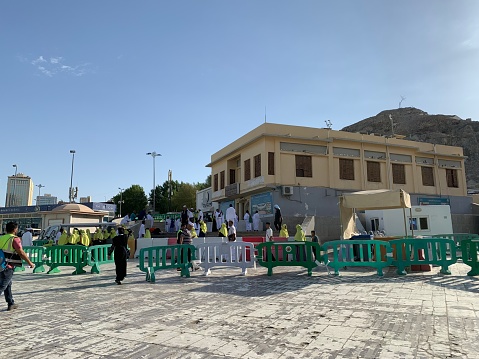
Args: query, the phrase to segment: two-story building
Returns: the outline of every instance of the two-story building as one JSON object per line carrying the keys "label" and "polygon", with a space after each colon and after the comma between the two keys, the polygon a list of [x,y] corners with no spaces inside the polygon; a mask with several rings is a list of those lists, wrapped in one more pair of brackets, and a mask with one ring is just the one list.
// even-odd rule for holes
{"label": "two-story building", "polygon": [[[339,221],[338,196],[345,192],[380,189],[402,189],[411,194],[413,204],[430,201],[450,204],[452,214],[467,215],[471,213],[471,200],[467,195],[463,151],[461,147],[448,146],[404,140],[402,136],[388,137],[338,131],[328,129],[264,123],[212,155],[210,164],[212,179],[212,200],[219,203],[223,211],[233,203],[241,220],[246,210],[253,214],[257,209],[262,217],[273,217],[273,205],[278,203],[288,226],[300,223],[305,216],[315,216],[318,231],[325,238],[339,238]],[[457,217],[456,229],[464,230],[471,223]]]}

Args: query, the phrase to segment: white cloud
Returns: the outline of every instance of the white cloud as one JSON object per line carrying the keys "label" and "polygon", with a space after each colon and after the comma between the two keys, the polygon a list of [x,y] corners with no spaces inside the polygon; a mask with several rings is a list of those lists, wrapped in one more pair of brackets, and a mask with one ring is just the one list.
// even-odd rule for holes
{"label": "white cloud", "polygon": [[50,59],[47,61],[43,55],[42,55],[33,60],[29,60],[23,57],[19,57],[20,62],[28,62],[32,65],[36,67],[38,71],[44,75],[49,77],[53,77],[54,75],[58,75],[62,73],[78,77],[82,76],[89,73],[93,73],[90,63],[86,63],[78,65],[69,64],[64,62],[64,58],[60,56],[54,57],[45,57]]}
{"label": "white cloud", "polygon": [[60,63],[63,59],[63,57],[59,57],[55,58],[56,57],[52,57],[51,56],[50,61],[52,64],[56,64]]}
{"label": "white cloud", "polygon": [[33,65],[37,65],[35,64],[46,62],[46,60],[42,57],[44,56],[39,56],[39,57],[31,62]]}

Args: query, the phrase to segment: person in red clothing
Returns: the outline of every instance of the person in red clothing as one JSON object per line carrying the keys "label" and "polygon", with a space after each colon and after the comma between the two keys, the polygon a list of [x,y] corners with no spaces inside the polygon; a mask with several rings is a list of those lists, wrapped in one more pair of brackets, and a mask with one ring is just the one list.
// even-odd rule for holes
{"label": "person in red clothing", "polygon": [[26,261],[29,266],[33,268],[34,265],[23,250],[20,238],[16,236],[18,229],[18,225],[13,222],[7,222],[6,229],[7,234],[0,236],[0,249],[3,250],[5,256],[6,268],[0,272],[0,296],[3,292],[8,306],[7,311],[18,308],[14,301],[11,289],[12,279],[15,267],[22,265],[22,259]]}

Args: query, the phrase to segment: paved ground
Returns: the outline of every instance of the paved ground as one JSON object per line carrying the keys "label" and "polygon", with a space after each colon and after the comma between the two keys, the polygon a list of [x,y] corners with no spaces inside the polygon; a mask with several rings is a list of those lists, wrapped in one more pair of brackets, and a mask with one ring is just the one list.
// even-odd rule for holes
{"label": "paved ground", "polygon": [[127,279],[121,287],[114,284],[114,265],[105,265],[100,275],[70,276],[71,270],[65,267],[60,275],[21,273],[14,276],[14,296],[20,308],[11,312],[1,311],[3,351],[2,357],[27,358],[282,358],[479,358],[479,278],[466,278],[467,266],[460,264],[452,266],[452,276],[439,275],[438,271],[401,277],[395,276],[393,268],[382,278],[377,277],[374,271],[358,270],[343,271],[341,277],[328,276],[323,267],[309,277],[299,268],[277,269],[272,277],[266,277],[266,269],[250,270],[247,277],[239,276],[240,269],[213,269],[209,278],[196,271],[189,279],[181,278],[176,271],[157,272],[157,283],[146,283],[134,260],[129,266]]}

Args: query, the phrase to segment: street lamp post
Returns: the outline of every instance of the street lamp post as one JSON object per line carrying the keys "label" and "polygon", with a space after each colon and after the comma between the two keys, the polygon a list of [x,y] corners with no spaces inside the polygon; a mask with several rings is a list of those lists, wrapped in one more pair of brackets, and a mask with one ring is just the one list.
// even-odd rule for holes
{"label": "street lamp post", "polygon": [[117,188],[121,191],[120,192],[121,197],[119,202],[118,202],[120,207],[119,208],[119,216],[122,217],[122,203],[124,203],[123,198],[122,200],[122,196],[124,189],[120,188]]}
{"label": "street lamp post", "polygon": [[38,195],[40,198],[41,194],[41,188],[46,187],[41,184],[37,184],[39,185],[35,185],[39,188],[39,195]]}
{"label": "street lamp post", "polygon": [[73,201],[73,177],[74,163],[74,159],[76,151],[74,150],[70,150],[71,155],[72,153],[72,158],[71,175],[70,187],[69,196],[69,202],[72,203]]}
{"label": "street lamp post", "polygon": [[15,206],[16,202],[16,192],[17,170],[18,169],[16,164],[13,164],[13,167],[15,167],[15,170],[13,188],[12,200],[11,201],[10,206]]}
{"label": "street lamp post", "polygon": [[153,213],[155,212],[156,200],[156,190],[155,171],[155,159],[157,156],[161,156],[161,154],[154,152],[150,152],[146,154],[152,156],[153,160]]}

